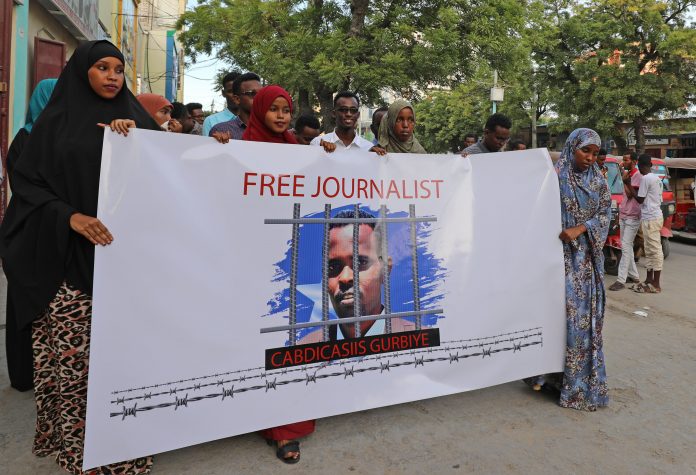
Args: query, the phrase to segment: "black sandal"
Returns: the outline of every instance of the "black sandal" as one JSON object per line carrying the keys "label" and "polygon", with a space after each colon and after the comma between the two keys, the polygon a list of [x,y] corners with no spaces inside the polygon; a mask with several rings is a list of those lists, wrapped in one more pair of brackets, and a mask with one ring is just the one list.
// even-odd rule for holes
{"label": "black sandal", "polygon": [[[287,443],[281,447],[277,447],[277,442],[269,439],[267,442],[269,446],[275,444],[277,448],[276,452],[276,456],[282,461],[287,464],[294,464],[300,462],[300,445],[299,441],[291,441]],[[288,453],[295,452],[299,455],[296,458],[288,457]]]}

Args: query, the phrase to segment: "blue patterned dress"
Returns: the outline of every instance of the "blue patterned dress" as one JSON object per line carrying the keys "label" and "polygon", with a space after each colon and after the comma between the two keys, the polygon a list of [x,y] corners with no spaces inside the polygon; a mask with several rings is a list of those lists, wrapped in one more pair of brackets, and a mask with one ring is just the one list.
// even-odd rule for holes
{"label": "blue patterned dress", "polygon": [[605,307],[604,266],[603,248],[608,232],[610,217],[611,197],[606,180],[595,163],[585,172],[576,171],[574,164],[574,152],[580,148],[593,144],[601,147],[601,140],[597,133],[589,129],[576,129],[569,137],[556,167],[559,178],[563,230],[584,223],[588,230],[571,243],[563,243],[566,280],[567,342],[565,369],[561,389],[560,406],[592,411],[608,404],[605,364],[603,352],[602,330]]}
{"label": "blue patterned dress", "polygon": [[585,172],[576,170],[574,163],[574,154],[576,150],[591,144],[601,146],[600,136],[591,129],[577,129],[569,135],[560,158],[555,167],[559,178],[563,230],[585,223],[587,231],[570,243],[563,243],[566,281],[567,345],[564,373],[545,375],[542,379],[560,389],[560,406],[591,411],[608,404],[605,364],[603,352],[602,331],[605,303],[603,247],[607,236],[610,218],[611,197],[606,180],[595,163]]}

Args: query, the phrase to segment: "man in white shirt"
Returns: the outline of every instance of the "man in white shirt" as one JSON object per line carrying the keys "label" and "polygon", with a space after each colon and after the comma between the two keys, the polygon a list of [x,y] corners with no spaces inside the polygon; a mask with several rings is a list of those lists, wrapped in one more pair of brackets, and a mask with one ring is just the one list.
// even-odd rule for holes
{"label": "man in white shirt", "polygon": [[373,148],[374,144],[360,136],[355,131],[360,115],[360,103],[357,94],[347,91],[337,93],[334,99],[334,103],[333,116],[335,120],[336,126],[333,132],[323,135],[312,140],[311,145],[320,146],[322,141],[335,144],[338,149],[362,149],[367,151]]}
{"label": "man in white shirt", "polygon": [[641,227],[643,232],[644,248],[646,258],[647,276],[645,282],[636,286],[636,291],[640,293],[661,293],[660,278],[663,262],[663,255],[661,243],[661,229],[663,225],[663,216],[661,208],[662,198],[662,182],[659,177],[651,172],[651,155],[641,154],[638,160],[638,167],[642,177],[636,199],[641,205]]}

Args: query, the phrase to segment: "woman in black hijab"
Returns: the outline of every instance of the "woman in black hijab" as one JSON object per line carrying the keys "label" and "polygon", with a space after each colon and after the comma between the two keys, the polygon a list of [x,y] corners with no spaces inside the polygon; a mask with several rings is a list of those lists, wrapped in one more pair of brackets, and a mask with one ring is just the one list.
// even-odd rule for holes
{"label": "woman in black hijab", "polygon": [[[37,407],[37,427],[33,449],[36,456],[54,456],[60,466],[72,473],[82,473],[90,328],[91,323],[94,245],[108,245],[113,239],[106,226],[96,218],[104,125],[108,123],[112,130],[127,134],[128,126],[160,130],[124,84],[124,58],[115,46],[105,40],[82,43],[76,50],[60,76],[50,100],[34,127],[13,174],[13,195],[0,230],[0,253],[15,307],[16,319],[20,325],[32,325],[35,395]],[[149,457],[102,468],[93,473],[148,473],[153,459]]]}

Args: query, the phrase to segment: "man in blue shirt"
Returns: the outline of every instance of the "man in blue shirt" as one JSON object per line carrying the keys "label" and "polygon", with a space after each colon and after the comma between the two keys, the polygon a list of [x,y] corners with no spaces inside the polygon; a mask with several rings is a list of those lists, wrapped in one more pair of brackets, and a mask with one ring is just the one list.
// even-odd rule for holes
{"label": "man in blue shirt", "polygon": [[239,72],[232,72],[224,75],[222,82],[222,94],[226,101],[226,108],[219,112],[208,116],[204,121],[202,135],[204,136],[208,136],[211,128],[218,123],[231,120],[236,117],[237,110],[237,106],[234,101],[233,84],[234,80],[241,75]]}

